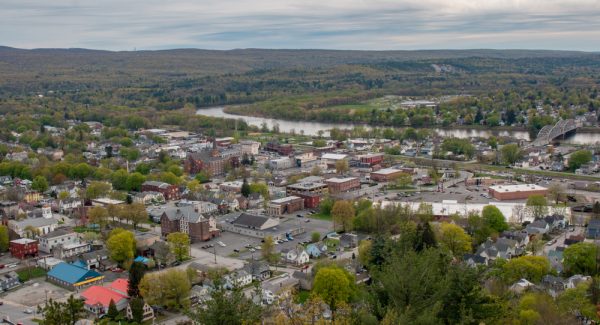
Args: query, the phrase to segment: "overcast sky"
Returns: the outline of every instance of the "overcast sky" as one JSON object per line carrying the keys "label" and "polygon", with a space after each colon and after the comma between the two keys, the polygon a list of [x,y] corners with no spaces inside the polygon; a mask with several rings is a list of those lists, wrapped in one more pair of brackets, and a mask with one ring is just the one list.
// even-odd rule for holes
{"label": "overcast sky", "polygon": [[497,48],[551,49],[600,51],[600,0],[343,0],[86,0],[0,0],[0,44],[20,48],[64,48],[75,47],[114,50],[190,48],[219,49],[248,48],[307,48],[375,50]]}

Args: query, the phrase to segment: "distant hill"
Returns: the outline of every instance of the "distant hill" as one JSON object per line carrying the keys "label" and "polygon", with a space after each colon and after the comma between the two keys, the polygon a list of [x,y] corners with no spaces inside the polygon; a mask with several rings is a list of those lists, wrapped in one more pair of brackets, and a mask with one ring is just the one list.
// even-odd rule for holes
{"label": "distant hill", "polygon": [[81,74],[88,72],[124,72],[133,73],[150,70],[155,74],[177,74],[206,75],[244,72],[255,69],[287,68],[296,67],[308,68],[325,67],[346,64],[368,64],[391,61],[402,61],[467,58],[487,58],[506,59],[592,57],[599,54],[587,52],[535,50],[488,50],[484,49],[464,50],[377,51],[315,50],[298,50],[240,49],[223,51],[194,49],[182,49],[147,51],[122,51],[118,52],[82,49],[37,49],[27,50],[0,46],[0,73],[28,72],[35,71],[40,73],[67,70],[71,70],[70,73]]}

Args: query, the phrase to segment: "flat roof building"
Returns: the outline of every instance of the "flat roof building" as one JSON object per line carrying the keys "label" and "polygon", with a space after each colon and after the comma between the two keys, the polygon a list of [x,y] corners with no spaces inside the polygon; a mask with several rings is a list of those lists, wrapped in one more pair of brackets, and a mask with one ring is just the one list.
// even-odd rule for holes
{"label": "flat roof building", "polygon": [[360,189],[360,180],[356,177],[351,177],[339,178],[330,178],[324,181],[327,184],[329,193],[334,194],[351,191],[358,189]]}
{"label": "flat roof building", "polygon": [[541,195],[545,196],[548,192],[547,188],[534,184],[519,184],[515,185],[495,185],[489,187],[489,191],[490,195],[499,200],[519,200],[526,199],[532,195]]}
{"label": "flat roof building", "polygon": [[392,180],[401,175],[403,172],[402,170],[393,168],[385,168],[387,169],[383,169],[376,171],[371,172],[370,175],[371,180],[378,182],[387,182]]}

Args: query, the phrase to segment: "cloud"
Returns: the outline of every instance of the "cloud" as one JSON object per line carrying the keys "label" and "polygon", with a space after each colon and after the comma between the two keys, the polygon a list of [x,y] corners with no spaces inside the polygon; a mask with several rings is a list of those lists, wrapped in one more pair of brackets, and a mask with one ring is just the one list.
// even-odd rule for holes
{"label": "cloud", "polygon": [[115,50],[180,48],[185,47],[216,49],[249,48],[315,48],[381,50],[397,49],[474,48],[541,48],[597,51],[600,37],[600,0],[396,0],[204,0],[118,0],[55,0],[51,1],[15,0],[4,0],[0,14],[0,44],[26,48],[51,47],[83,47]]}

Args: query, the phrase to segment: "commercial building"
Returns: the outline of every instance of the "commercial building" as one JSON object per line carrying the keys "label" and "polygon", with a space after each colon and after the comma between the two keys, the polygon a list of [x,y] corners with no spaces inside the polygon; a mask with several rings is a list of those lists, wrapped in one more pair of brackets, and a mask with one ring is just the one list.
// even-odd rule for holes
{"label": "commercial building", "polygon": [[25,238],[13,240],[9,242],[9,249],[12,256],[17,258],[22,259],[29,257],[34,257],[38,255],[38,241],[36,240]]}
{"label": "commercial building", "polygon": [[19,237],[25,237],[25,233],[30,229],[35,231],[37,234],[42,235],[46,234],[55,230],[59,223],[53,218],[49,219],[43,218],[27,218],[22,220],[9,220],[8,225],[9,229],[13,230]]}
{"label": "commercial building", "polygon": [[498,200],[519,200],[526,199],[532,195],[541,195],[545,196],[548,192],[547,188],[534,184],[519,184],[517,185],[497,185],[489,187],[489,194]]}
{"label": "commercial building", "polygon": [[278,158],[269,160],[269,167],[274,170],[279,170],[286,169],[294,167],[295,162],[293,158],[287,157],[281,157],[283,158]]}
{"label": "commercial building", "polygon": [[223,216],[225,218],[219,222],[219,227],[225,231],[247,236],[264,239],[265,237],[270,236],[275,240],[285,239],[288,234],[294,236],[305,232],[304,228],[298,226],[293,223],[286,223],[280,224],[279,219],[263,215],[250,214],[245,212],[239,212]]}
{"label": "commercial building", "polygon": [[80,241],[77,233],[67,229],[58,229],[44,235],[38,236],[39,244],[39,250],[45,253],[52,253],[54,247],[61,244],[65,245],[77,243]]}
{"label": "commercial building", "polygon": [[128,285],[128,280],[124,279],[117,279],[108,287],[94,285],[90,287],[81,293],[81,298],[85,300],[84,305],[85,309],[98,316],[102,315],[107,313],[111,301],[113,301],[118,311],[124,310],[128,304],[128,297],[127,293]]}
{"label": "commercial building", "polygon": [[369,164],[367,165],[372,166],[380,164],[383,162],[384,155],[381,153],[373,153],[369,154],[361,155],[357,157],[360,161],[360,162],[364,164]]}
{"label": "commercial building", "polygon": [[298,194],[294,195],[300,197],[304,200],[304,208],[307,208],[312,209],[319,207],[321,195],[317,194],[307,193],[302,193]]}
{"label": "commercial building", "polygon": [[257,155],[259,152],[260,146],[260,142],[249,140],[243,140],[238,143],[241,145],[241,150],[242,154],[253,155]]}
{"label": "commercial building", "polygon": [[488,177],[472,177],[474,178],[469,178],[465,179],[465,185],[468,186],[484,186],[486,187],[505,183],[507,181],[504,179],[500,179]]}
{"label": "commercial building", "polygon": [[370,179],[377,182],[388,182],[393,180],[402,174],[403,174],[403,171],[398,169],[392,168],[385,168],[387,169],[383,169],[376,171],[374,171],[370,173]]}
{"label": "commercial building", "polygon": [[162,194],[166,200],[176,200],[180,198],[180,194],[179,189],[176,185],[172,185],[164,182],[152,181],[147,181],[142,184],[141,189],[142,192],[158,192]]}
{"label": "commercial building", "polygon": [[273,200],[268,204],[267,209],[267,214],[272,215],[280,215],[287,214],[304,209],[304,199],[300,197],[296,196],[289,196],[284,198]]}
{"label": "commercial building", "polygon": [[286,193],[289,197],[291,195],[306,194],[313,194],[322,195],[327,193],[327,184],[320,182],[300,182],[286,186]]}
{"label": "commercial building", "polygon": [[327,183],[329,193],[334,194],[346,192],[355,190],[360,189],[360,182],[359,178],[353,177],[339,178],[330,178],[324,181],[326,185]]}
{"label": "commercial building", "polygon": [[103,282],[104,277],[103,275],[94,270],[90,270],[68,263],[62,262],[57,265],[47,273],[47,280],[57,285],[68,289],[77,291],[83,288]]}
{"label": "commercial building", "polygon": [[348,156],[349,155],[343,154],[329,153],[325,153],[321,155],[321,160],[325,162],[327,165],[332,167],[335,166],[336,162],[342,160],[347,160]]}

